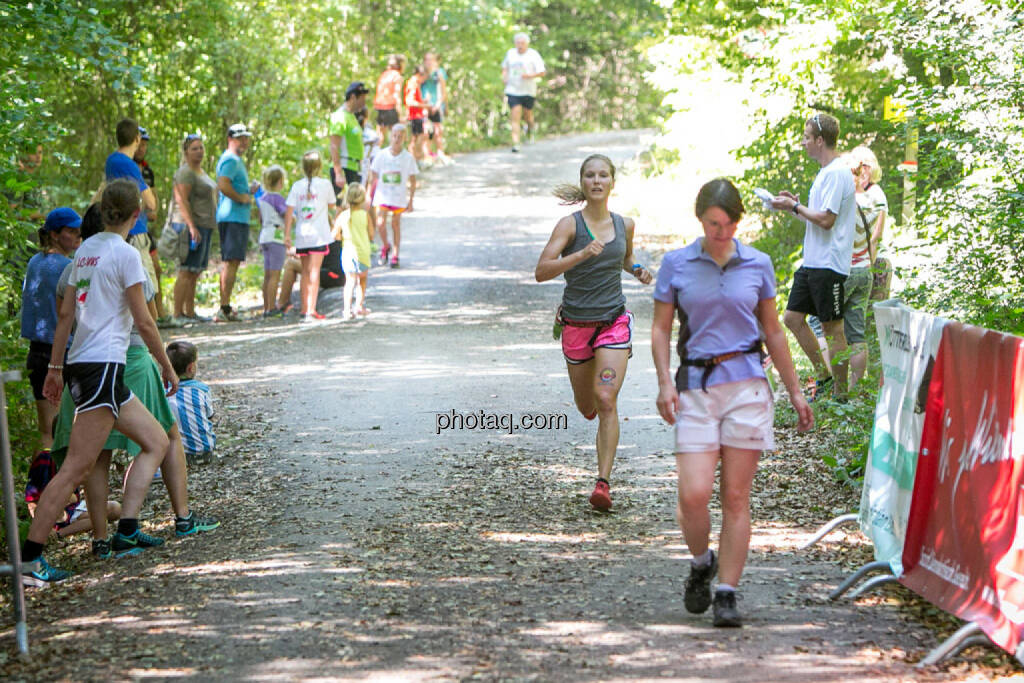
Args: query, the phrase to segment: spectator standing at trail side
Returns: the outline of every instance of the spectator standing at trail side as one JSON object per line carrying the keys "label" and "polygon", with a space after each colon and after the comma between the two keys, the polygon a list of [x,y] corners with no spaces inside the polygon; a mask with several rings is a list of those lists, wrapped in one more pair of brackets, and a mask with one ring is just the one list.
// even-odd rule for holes
{"label": "spectator standing at trail side", "polygon": [[417,65],[405,85],[404,98],[408,114],[410,134],[409,150],[419,165],[424,161],[426,142],[425,124],[427,112],[420,88],[425,79],[425,68],[421,65]]}
{"label": "spectator standing at trail side", "polygon": [[520,32],[514,36],[514,48],[509,49],[502,62],[502,79],[505,86],[505,92],[510,110],[510,121],[513,146],[512,151],[517,153],[520,149],[520,122],[525,116],[528,138],[535,129],[534,109],[538,87],[537,80],[546,74],[544,62],[537,51],[529,47],[530,40],[528,34]]}
{"label": "spectator standing at trail side", "polygon": [[220,281],[220,307],[214,317],[215,322],[237,321],[238,317],[230,303],[239,265],[246,260],[250,231],[249,222],[253,200],[245,163],[242,157],[250,148],[252,132],[240,123],[228,127],[227,148],[220,157],[216,170],[216,182],[220,195],[216,215],[222,261]]}
{"label": "spectator standing at trail side", "polygon": [[580,168],[579,185],[559,185],[554,192],[564,205],[585,204],[583,208],[559,220],[542,252],[535,270],[536,280],[541,283],[563,275],[566,283],[561,305],[556,316],[556,338],[560,337],[576,407],[587,420],[599,419],[596,441],[598,478],[589,500],[594,509],[605,511],[611,509],[610,478],[619,440],[619,421],[617,399],[632,352],[633,314],[627,309],[621,283],[622,271],[629,273],[643,284],[649,284],[653,278],[645,268],[632,262],[635,221],[609,211],[608,203],[615,179],[615,165],[604,155],[595,154],[586,158]]}
{"label": "spectator standing at trail side", "polygon": [[305,154],[302,159],[303,178],[296,180],[287,196],[284,231],[284,242],[286,249],[298,255],[302,268],[300,283],[301,321],[308,323],[326,317],[316,311],[319,288],[321,265],[332,241],[331,230],[335,209],[336,196],[334,183],[318,176],[322,169],[322,160],[319,152],[314,150]]}
{"label": "spectator standing at trail side", "polygon": [[[693,557],[684,596],[686,610],[701,614],[714,604],[714,626],[739,627],[743,622],[736,606],[736,592],[748,551],[750,532],[749,495],[761,450],[774,450],[773,397],[762,364],[763,345],[767,348],[789,393],[802,432],[813,427],[813,414],[801,390],[775,306],[775,274],[768,256],[734,239],[744,209],[739,193],[730,181],[718,178],[704,185],[698,193],[695,210],[705,235],[686,247],[670,252],[663,258],[655,288],[651,342],[659,389],[657,408],[664,421],[674,426],[678,489],[677,519]],[[711,521],[708,507],[719,462],[721,466],[722,525],[719,554],[709,548]],[[673,379],[670,364],[670,346],[673,323],[678,314],[680,325],[678,349],[681,365]],[[721,562],[720,582],[712,597],[711,582]]]}
{"label": "spectator standing at trail side", "polygon": [[[390,131],[390,145],[379,152],[373,163],[369,185],[374,188],[372,203],[376,210],[378,223],[378,229],[382,242],[379,264],[399,268],[399,253],[401,237],[401,214],[412,211],[417,182],[418,168],[414,158],[403,145],[406,130],[404,124],[396,124]],[[393,239],[389,243],[387,235],[387,223],[390,215]]]}
{"label": "spectator standing at trail side", "polygon": [[365,303],[367,278],[371,263],[371,241],[373,237],[374,227],[367,210],[367,198],[365,190],[359,183],[349,184],[346,198],[349,210],[339,214],[335,221],[334,238],[343,240],[343,247],[341,253],[341,264],[346,277],[344,288],[343,311],[343,319],[349,319],[357,315],[365,316],[370,312]]}
{"label": "spectator standing at trail side", "polygon": [[[148,230],[148,222],[157,218],[157,199],[152,189],[145,181],[138,165],[134,159],[137,149],[142,143],[141,134],[142,130],[134,119],[124,118],[116,125],[117,150],[109,155],[105,164],[105,178],[107,182],[120,178],[127,178],[135,182],[142,196],[143,208],[129,234],[127,242],[141,254],[143,266],[153,286],[157,288],[157,278],[151,254],[154,245]],[[148,305],[154,320],[159,316],[155,303],[151,301]]]}
{"label": "spectator standing at trail side", "polygon": [[879,185],[882,173],[877,158],[867,146],[860,146],[849,152],[848,161],[853,172],[856,191],[857,214],[855,223],[856,229],[850,275],[846,281],[847,299],[844,315],[844,329],[847,341],[853,353],[850,359],[850,389],[852,390],[866,372],[868,356],[868,347],[866,341],[867,309],[874,279],[874,264],[880,249],[888,210],[887,197]]}
{"label": "spectator standing at trail side", "polygon": [[[353,81],[346,89],[344,103],[329,117],[329,143],[331,162],[330,175],[331,183],[334,187],[335,195],[340,194],[348,183],[363,182],[360,173],[364,150],[363,143],[363,130],[355,114],[365,108],[365,102],[368,91],[362,81]],[[336,198],[336,205],[340,205],[340,200]]]}
{"label": "spectator standing at trail side", "polygon": [[401,55],[389,55],[387,67],[379,76],[375,92],[374,103],[378,135],[381,139],[385,139],[391,128],[401,120],[400,103],[402,98],[403,74],[406,59]]}
{"label": "spectator standing at trail side", "polygon": [[[42,190],[37,185],[25,191],[16,191],[5,187],[2,191],[11,209],[20,212],[22,220],[26,220],[35,223],[45,220],[47,214],[42,210],[47,202],[46,197]],[[32,144],[24,148],[18,159],[18,168],[22,173],[32,176],[36,174],[42,162],[43,154],[43,146],[39,144]]]}
{"label": "spectator standing at trail side", "polygon": [[[805,122],[802,144],[807,154],[822,166],[812,185],[807,205],[802,204],[793,192],[783,191],[771,201],[773,209],[791,211],[806,224],[802,264],[795,274],[783,322],[794,335],[802,349],[812,363],[818,375],[811,399],[818,397],[831,386],[834,397],[844,398],[847,390],[848,362],[836,360],[847,347],[843,321],[844,288],[851,264],[855,223],[857,214],[854,181],[848,165],[842,160],[836,149],[840,125],[835,118],[826,114],[816,114]],[[828,344],[831,372],[825,362],[816,338],[806,319],[808,315],[815,315],[821,321]]]}
{"label": "spectator standing at trail side", "polygon": [[285,199],[281,194],[286,182],[284,169],[276,164],[267,168],[263,174],[263,185],[265,192],[260,196],[258,203],[261,225],[259,241],[264,260],[263,298],[264,304],[264,318],[281,313],[276,305],[279,281],[282,269],[287,258],[287,250],[284,243],[284,229],[286,209]]}
{"label": "spectator standing at trail side", "polygon": [[[175,326],[174,321],[166,315],[163,303],[161,278],[162,270],[156,247],[156,242],[150,230],[149,239],[149,253],[148,257],[152,262],[154,281],[156,288],[156,294],[153,301],[157,314],[157,321],[160,326]],[[153,193],[154,202],[159,208],[159,199],[155,187],[155,175],[146,158],[150,136],[147,130],[139,126],[140,140],[132,159],[138,166],[143,179],[146,184]],[[158,217],[156,211],[150,220],[154,220]],[[144,261],[147,256],[143,255]]]}
{"label": "spectator standing at trail side", "polygon": [[43,394],[43,386],[47,374],[57,322],[56,296],[59,279],[64,269],[71,261],[71,256],[81,242],[80,229],[82,221],[76,212],[66,207],[60,207],[50,212],[38,234],[40,249],[29,261],[22,291],[21,321],[21,337],[30,341],[26,365],[37,408],[37,426],[44,450],[49,450],[53,443],[52,424],[56,411]]}
{"label": "spectator standing at trail side", "polygon": [[[178,381],[164,351],[159,332],[145,304],[142,284],[147,278],[139,253],[125,241],[141,210],[141,197],[136,182],[115,179],[103,190],[101,209],[105,231],[83,242],[76,253],[70,280],[60,311],[43,395],[55,405],[60,401],[65,377],[77,410],[68,455],[57,474],[43,492],[22,550],[24,581],[37,586],[67,578],[68,572],[51,567],[42,556],[47,537],[75,486],[89,474],[113,426],[142,446],[132,481],[142,478],[140,503],[170,442],[159,424],[124,384],[125,362],[132,317],[142,337],[162,368],[162,378],[170,387],[169,394],[176,392]],[[73,321],[78,323],[65,368],[64,351]]]}
{"label": "spectator standing at trail side", "polygon": [[439,58],[436,52],[430,51],[425,54],[424,61],[424,66],[426,70],[426,77],[421,86],[421,95],[428,109],[428,121],[430,125],[429,140],[433,140],[436,152],[430,153],[428,140],[424,152],[435,157],[443,164],[450,162],[444,150],[444,137],[443,124],[446,114],[448,95],[448,89],[447,84],[448,76],[445,70],[440,64]]}
{"label": "spectator standing at trail side", "polygon": [[171,221],[172,228],[178,232],[185,229],[189,231],[191,248],[185,260],[179,264],[174,289],[174,317],[181,322],[209,322],[209,318],[202,318],[195,313],[195,302],[198,279],[208,266],[213,234],[217,226],[217,184],[203,169],[201,165],[205,155],[205,145],[200,135],[188,134],[182,143],[183,161],[174,176],[174,200]]}

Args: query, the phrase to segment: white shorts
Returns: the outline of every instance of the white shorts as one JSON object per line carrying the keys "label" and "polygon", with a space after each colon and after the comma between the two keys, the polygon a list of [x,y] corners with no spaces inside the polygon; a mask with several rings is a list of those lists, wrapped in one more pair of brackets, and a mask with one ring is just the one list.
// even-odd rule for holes
{"label": "white shorts", "polygon": [[675,424],[675,453],[684,453],[717,451],[722,446],[754,450],[774,450],[773,418],[774,414],[772,393],[768,382],[763,377],[710,386],[706,393],[699,388],[679,392],[680,405]]}

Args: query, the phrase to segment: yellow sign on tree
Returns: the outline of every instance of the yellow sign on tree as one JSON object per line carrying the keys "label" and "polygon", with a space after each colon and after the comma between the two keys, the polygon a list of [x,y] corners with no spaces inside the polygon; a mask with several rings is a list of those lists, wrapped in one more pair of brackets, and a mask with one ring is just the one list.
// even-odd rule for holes
{"label": "yellow sign on tree", "polygon": [[884,105],[883,116],[884,120],[900,123],[906,121],[906,105],[895,100],[890,96],[886,95],[884,99]]}

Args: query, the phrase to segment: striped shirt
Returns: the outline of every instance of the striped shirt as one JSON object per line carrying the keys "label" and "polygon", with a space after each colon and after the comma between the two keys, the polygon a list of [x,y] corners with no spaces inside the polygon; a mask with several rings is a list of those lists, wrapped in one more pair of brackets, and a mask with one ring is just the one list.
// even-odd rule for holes
{"label": "striped shirt", "polygon": [[212,399],[209,387],[200,381],[193,379],[182,380],[177,392],[168,398],[177,420],[183,441],[184,451],[190,455],[198,455],[213,452],[216,440],[211,419],[213,415]]}

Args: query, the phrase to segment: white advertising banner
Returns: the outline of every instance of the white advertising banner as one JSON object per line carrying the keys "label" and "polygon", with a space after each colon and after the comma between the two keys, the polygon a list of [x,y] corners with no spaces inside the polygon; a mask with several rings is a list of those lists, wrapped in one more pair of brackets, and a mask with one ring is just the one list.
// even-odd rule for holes
{"label": "white advertising banner", "polygon": [[894,299],[877,303],[873,306],[881,354],[883,384],[879,391],[859,513],[860,527],[873,543],[876,561],[888,562],[895,576],[902,575],[902,556],[923,428],[925,408],[935,358],[947,320],[917,311]]}

